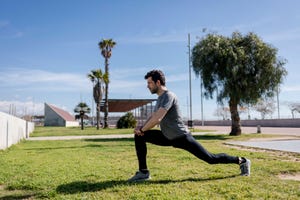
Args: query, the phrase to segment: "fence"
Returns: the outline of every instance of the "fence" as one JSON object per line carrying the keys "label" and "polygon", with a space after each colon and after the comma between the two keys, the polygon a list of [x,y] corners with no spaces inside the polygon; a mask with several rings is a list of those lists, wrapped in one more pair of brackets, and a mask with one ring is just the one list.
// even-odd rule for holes
{"label": "fence", "polygon": [[[240,122],[242,126],[255,126],[272,127],[291,127],[296,128],[300,127],[300,119],[298,118],[296,119],[278,119],[252,120],[241,120]],[[207,126],[231,126],[231,120],[217,120],[213,121],[204,121],[204,125]],[[194,120],[194,125],[199,126],[202,124],[200,120]]]}
{"label": "fence", "polygon": [[34,129],[34,123],[25,121],[25,120],[16,117],[2,112],[0,112],[0,150],[5,149],[25,138],[28,138],[30,133],[32,133]]}

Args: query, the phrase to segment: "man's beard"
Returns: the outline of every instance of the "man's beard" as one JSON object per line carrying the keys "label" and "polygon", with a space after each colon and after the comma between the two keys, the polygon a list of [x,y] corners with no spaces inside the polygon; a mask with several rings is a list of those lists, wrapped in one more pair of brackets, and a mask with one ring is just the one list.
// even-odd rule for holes
{"label": "man's beard", "polygon": [[158,87],[154,87],[156,88],[150,89],[150,91],[152,94],[156,94],[158,91]]}

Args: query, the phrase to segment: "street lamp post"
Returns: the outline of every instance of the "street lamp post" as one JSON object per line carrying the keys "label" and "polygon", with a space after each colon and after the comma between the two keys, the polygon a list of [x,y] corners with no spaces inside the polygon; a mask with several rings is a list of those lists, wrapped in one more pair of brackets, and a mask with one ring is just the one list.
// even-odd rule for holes
{"label": "street lamp post", "polygon": [[277,88],[277,107],[278,115],[278,119],[280,119],[280,112],[279,99],[279,85]]}
{"label": "street lamp post", "polygon": [[189,76],[189,93],[190,103],[189,108],[190,106],[190,111],[189,115],[190,114],[188,122],[188,126],[191,127],[193,127],[192,112],[192,95],[191,80],[191,62],[190,47],[190,34],[188,34],[188,60]]}
{"label": "street lamp post", "polygon": [[200,79],[200,88],[201,102],[201,116],[202,126],[204,126],[204,122],[203,111],[203,93],[202,88],[203,90],[203,83],[201,78],[199,75]]}

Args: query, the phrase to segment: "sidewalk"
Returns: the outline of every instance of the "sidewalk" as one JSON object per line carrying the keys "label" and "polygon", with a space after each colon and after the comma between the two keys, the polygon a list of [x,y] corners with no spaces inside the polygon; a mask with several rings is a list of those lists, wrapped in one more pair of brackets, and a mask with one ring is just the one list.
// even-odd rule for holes
{"label": "sidewalk", "polygon": [[[278,135],[278,137],[261,139],[254,139],[247,141],[239,141],[225,142],[228,144],[238,146],[242,146],[258,148],[263,149],[283,151],[291,152],[296,153],[300,153],[300,128],[273,127],[260,127],[261,133],[259,134],[267,134]],[[200,126],[199,128],[205,130],[216,130],[215,134],[227,134],[231,131],[231,127],[217,126]],[[253,133],[257,134],[257,127],[242,127],[242,133],[245,134],[253,134]]]}
{"label": "sidewalk", "polygon": [[[261,134],[267,134],[278,135],[278,137],[263,139],[254,139],[250,141],[237,141],[227,142],[227,144],[241,146],[253,147],[258,148],[274,150],[285,151],[297,153],[300,153],[300,128],[290,128],[268,127],[261,127]],[[79,136],[59,136],[37,137],[31,137],[26,139],[32,141],[51,140],[63,140],[86,139],[110,139],[117,138],[115,139],[126,138],[133,138],[134,134],[125,134],[127,135],[121,134],[123,135],[101,135]],[[207,132],[193,132],[192,135],[220,134],[229,134],[231,127],[226,126],[198,126],[195,128],[203,130],[207,130]],[[257,127],[242,127],[242,134],[250,134],[257,133]]]}

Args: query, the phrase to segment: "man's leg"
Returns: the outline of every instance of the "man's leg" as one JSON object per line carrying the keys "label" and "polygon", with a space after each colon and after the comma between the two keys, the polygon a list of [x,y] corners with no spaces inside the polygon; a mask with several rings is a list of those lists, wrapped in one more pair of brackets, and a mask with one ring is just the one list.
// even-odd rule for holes
{"label": "man's leg", "polygon": [[141,136],[135,135],[134,140],[135,138],[135,145],[137,157],[138,159],[139,169],[136,173],[132,178],[128,179],[129,182],[132,182],[143,181],[151,179],[149,169],[148,171],[146,159],[147,153],[147,149],[146,142],[147,142],[158,145],[165,146],[171,146],[171,142],[164,136],[160,130],[147,130],[149,131],[145,131],[143,136]]}
{"label": "man's leg", "polygon": [[141,136],[135,135],[135,137],[134,135],[136,152],[137,156],[139,165],[139,169],[140,171],[147,170],[147,161],[146,163],[147,149],[146,142],[162,146],[170,146],[172,145],[171,141],[166,138],[162,133],[160,130],[147,130],[149,131],[145,131],[143,136]]}
{"label": "man's leg", "polygon": [[172,142],[174,147],[184,149],[188,151],[200,159],[210,164],[228,163],[232,163],[239,164],[240,160],[239,157],[227,155],[226,153],[213,154],[207,151],[200,143],[196,141],[192,135],[186,135],[188,136],[182,138],[176,139]]}

